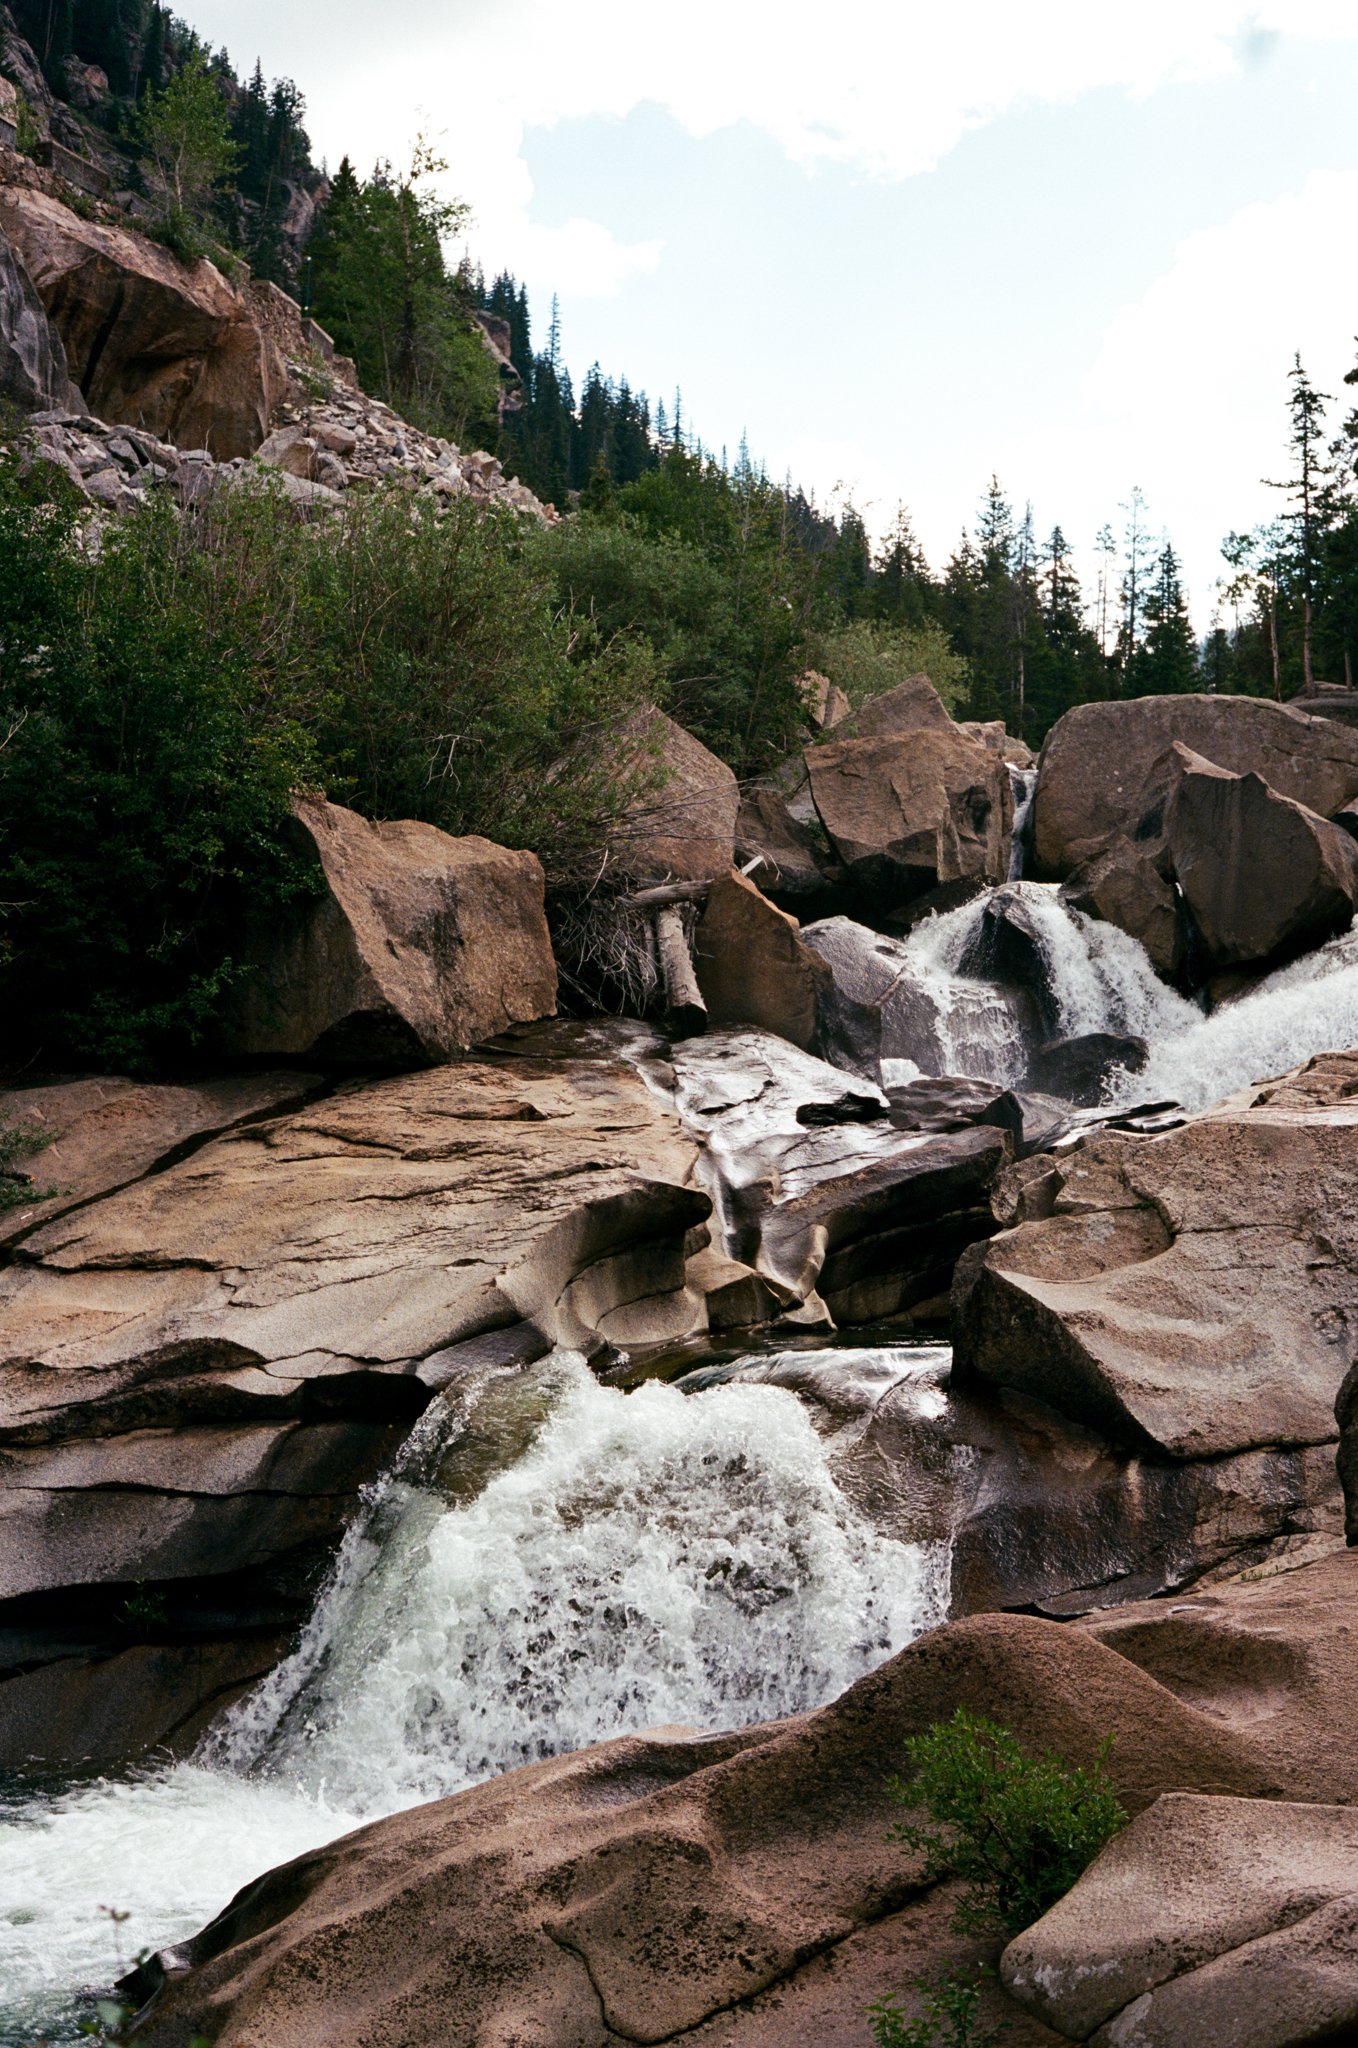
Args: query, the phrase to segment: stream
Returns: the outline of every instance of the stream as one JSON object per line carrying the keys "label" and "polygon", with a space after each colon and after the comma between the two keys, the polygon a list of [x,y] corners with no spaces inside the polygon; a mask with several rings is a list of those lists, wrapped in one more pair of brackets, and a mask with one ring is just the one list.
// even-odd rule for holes
{"label": "stream", "polygon": [[[352,1526],[300,1645],[184,1764],[112,1776],[0,1781],[0,2048],[77,2038],[76,1988],[105,1986],[138,1954],[192,1935],[248,1879],[355,1826],[536,1759],[663,1723],[726,1728],[818,1707],[948,1615],[950,1546],[931,1528],[912,1541],[872,1526],[840,1478],[863,1417],[884,1390],[906,1388],[924,1424],[946,1407],[946,1348],[849,1332],[778,1353],[771,1346],[628,1391],[601,1383],[580,1357],[560,1351],[523,1370],[488,1372],[432,1405]],[[1060,1033],[1133,1033],[1150,1043],[1145,1069],[1113,1077],[1116,1101],[1175,1100],[1192,1111],[1326,1050],[1358,1045],[1358,932],[1288,965],[1212,1016],[1160,982],[1134,939],[1061,907],[1054,887],[1011,881],[1035,929]],[[795,1107],[863,1084],[760,1032],[721,1032],[677,1049],[663,1086],[692,1130],[702,1128],[717,1219],[768,1141],[777,1140],[785,1184],[837,1170],[825,1139],[798,1126]],[[923,923],[906,942],[861,938],[931,1003],[944,1072],[1014,1084],[1026,1061],[997,988],[962,973],[986,906],[981,899]],[[832,1133],[841,1172],[900,1137],[880,1123]],[[917,1064],[885,1060],[882,1082],[912,1078]]]}

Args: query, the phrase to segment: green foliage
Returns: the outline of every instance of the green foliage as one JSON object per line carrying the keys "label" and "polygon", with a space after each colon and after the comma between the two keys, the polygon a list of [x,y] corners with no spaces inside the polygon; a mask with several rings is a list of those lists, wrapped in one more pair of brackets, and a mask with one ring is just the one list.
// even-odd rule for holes
{"label": "green foliage", "polygon": [[783,756],[796,739],[803,715],[797,678],[805,663],[806,634],[822,615],[818,556],[803,545],[788,496],[752,474],[736,475],[674,443],[660,465],[617,493],[617,511],[583,512],[542,539],[540,556],[555,581],[558,600],[579,625],[581,651],[592,654],[630,642],[644,647],[661,686],[667,710],[740,773],[756,773]]}
{"label": "green foliage", "polygon": [[148,88],[138,121],[138,137],[143,148],[156,167],[166,195],[166,220],[174,215],[195,221],[205,213],[216,187],[229,176],[236,164],[237,148],[231,138],[229,107],[218,78],[209,70],[203,52],[196,48],[162,93]]}
{"label": "green foliage", "polygon": [[1008,2031],[1007,2021],[997,2029],[981,2029],[978,2024],[982,1975],[970,1980],[954,1971],[933,1984],[923,1977],[912,1980],[913,1987],[920,1995],[923,2011],[917,2019],[908,2023],[897,1999],[888,1996],[867,2009],[876,2048],[989,2048],[999,2031]]}
{"label": "green foliage", "polygon": [[917,626],[900,626],[867,618],[860,618],[810,636],[807,646],[808,665],[825,674],[843,691],[854,708],[915,675],[926,673],[948,709],[956,716],[963,718],[972,675],[967,660],[955,652],[942,626],[931,620]]}
{"label": "green foliage", "polygon": [[469,210],[463,202],[440,199],[428,184],[447,167],[422,138],[415,143],[409,172],[399,174],[389,162],[380,163],[366,184],[357,179],[347,158],[342,162],[310,248],[312,307],[344,352],[354,357],[365,389],[377,391],[417,425],[460,441],[474,422],[493,435],[498,395],[498,369],[469,313],[457,280],[446,268],[442,244],[465,224]]}
{"label": "green foliage", "polygon": [[156,1632],[165,1628],[168,1624],[165,1595],[157,1591],[146,1591],[145,1580],[137,1580],[136,1591],[123,1602],[121,1618],[140,1642],[149,1642]]}
{"label": "green foliage", "polygon": [[317,884],[313,869],[285,851],[291,791],[315,786],[370,815],[425,818],[447,830],[535,848],[555,875],[567,874],[653,774],[649,763],[624,768],[614,734],[656,680],[643,649],[631,641],[582,649],[514,515],[482,515],[462,500],[442,518],[401,491],[353,497],[338,519],[305,524],[272,479],[222,493],[180,518],[167,502],[105,529],[99,554],[84,549],[73,508],[28,502],[14,459],[0,465],[0,737],[0,951],[0,1007],[9,1055],[148,1072],[202,1043],[241,972],[238,935],[245,915],[274,915]]}
{"label": "green foliage", "polygon": [[0,1121],[0,1212],[43,1201],[57,1192],[55,1187],[37,1187],[33,1178],[19,1163],[43,1151],[54,1141],[55,1134],[40,1127],[19,1121],[8,1122]]}
{"label": "green foliage", "polygon": [[1012,1733],[959,1706],[952,1718],[905,1744],[912,1776],[891,1780],[891,1795],[903,1805],[928,1812],[929,1823],[903,1822],[891,1829],[891,1837],[912,1850],[925,1852],[925,1881],[955,1876],[967,1886],[954,1920],[960,1931],[990,1930],[996,1923],[1012,1935],[1033,1923],[1067,1892],[1104,1845],[1128,1821],[1105,1770],[1111,1736],[1091,1771],[1069,1768],[1054,1754],[1039,1760],[1027,1758]]}
{"label": "green foliage", "polygon": [[16,147],[21,154],[32,155],[42,135],[27,98],[22,89],[16,87]]}
{"label": "green foliage", "polygon": [[196,1043],[235,974],[227,940],[235,898],[278,903],[301,883],[274,837],[293,786],[313,780],[313,750],[295,714],[273,691],[260,609],[223,602],[222,578],[166,505],[107,530],[97,559],[82,549],[71,511],[26,502],[13,461],[0,465],[0,704],[15,732],[0,756],[0,992],[8,1042],[64,1059],[144,1071],[170,1042]]}

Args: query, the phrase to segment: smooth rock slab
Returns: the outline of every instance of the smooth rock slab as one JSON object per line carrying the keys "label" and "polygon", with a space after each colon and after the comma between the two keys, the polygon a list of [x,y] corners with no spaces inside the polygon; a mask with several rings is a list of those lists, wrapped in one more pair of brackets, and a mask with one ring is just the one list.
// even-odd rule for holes
{"label": "smooth rock slab", "polygon": [[0,1502],[28,1534],[5,1548],[26,1587],[224,1572],[334,1531],[383,1452],[396,1444],[435,1386],[487,1362],[475,1340],[502,1338],[510,1361],[561,1340],[595,1352],[624,1324],[658,1340],[703,1326],[702,1299],[687,1286],[684,1237],[710,1213],[709,1198],[688,1183],[698,1150],[630,1065],[565,1057],[469,1061],[345,1089],[303,1111],[234,1129],[163,1171],[38,1227],[0,1277],[0,1444],[6,1448]]}
{"label": "smooth rock slab", "polygon": [[1111,1769],[1132,1807],[1188,1783],[1251,1794],[1278,1782],[1238,1733],[1217,1729],[1123,1660],[1058,1623],[988,1615],[932,1632],[817,1713],[705,1739],[688,1730],[655,1730],[524,1769],[369,1827],[262,1877],[182,1950],[137,2036],[156,2048],[205,2032],[222,2048],[400,2043],[402,2048],[466,2048],[531,2040],[557,2048],[604,2048],[615,2037],[656,2044],[724,2015],[905,1904],[919,1888],[912,1866],[885,1834],[893,1814],[885,1779],[905,1740],[964,1704],[1012,1726],[1025,1746],[1089,1765],[1108,1726],[1120,1729]]}
{"label": "smooth rock slab", "polygon": [[1358,1294],[1358,1100],[1331,1097],[1329,1069],[1339,1062],[1358,1079],[1358,1055],[1329,1056],[1314,1098],[1293,1086],[1300,1108],[1268,1099],[1255,1108],[1232,1106],[1157,1139],[1107,1133],[1082,1140],[1053,1164],[1062,1178],[1049,1215],[998,1235],[956,1282],[953,1308],[958,1369],[1030,1394],[1129,1448],[1152,1448],[1179,1458],[1219,1456],[1257,1447],[1320,1445],[1336,1438],[1333,1403],[1353,1353]]}
{"label": "smooth rock slab", "polygon": [[321,1075],[289,1070],[183,1084],[152,1084],[113,1075],[0,1093],[0,1120],[30,1126],[52,1141],[24,1162],[37,1188],[57,1187],[60,1191],[47,1199],[7,1212],[0,1227],[0,1244],[9,1244],[31,1233],[37,1225],[78,1204],[128,1184],[171,1160],[181,1147],[301,1102],[326,1086]]}
{"label": "smooth rock slab", "polygon": [[1358,2020],[1358,1814],[1348,1807],[1167,1793],[1110,1842],[1069,1893],[1005,1949],[1001,1977],[1012,1995],[1073,2040],[1095,2039],[1102,2048],[1197,2048],[1208,2039],[1235,2048],[1291,2048]]}

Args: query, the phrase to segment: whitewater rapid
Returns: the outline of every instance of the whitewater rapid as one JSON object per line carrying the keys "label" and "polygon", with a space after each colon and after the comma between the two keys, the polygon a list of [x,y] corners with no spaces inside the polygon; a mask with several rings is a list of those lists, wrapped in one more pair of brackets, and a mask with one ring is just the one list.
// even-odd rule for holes
{"label": "whitewater rapid", "polygon": [[[559,1353],[514,1376],[490,1376],[453,1406],[431,1409],[343,1545],[335,1572],[299,1647],[188,1764],[0,1804],[0,2044],[68,2037],[72,1986],[106,1983],[135,1952],[184,1940],[260,1872],[369,1820],[538,1758],[663,1723],[723,1728],[815,1708],[946,1616],[949,1565],[945,1547],[902,1544],[873,1532],[836,1486],[832,1456],[794,1392],[778,1385],[733,1383],[689,1394],[653,1381],[628,1394],[601,1386],[579,1356]],[[116,1934],[101,1905],[129,1914]]]}
{"label": "whitewater rapid", "polygon": [[[1140,943],[1114,926],[1061,905],[1056,885],[1018,882],[1005,890],[1021,898],[1038,936],[1061,1037],[1103,1032],[1141,1036],[1151,1047],[1146,1067],[1116,1078],[1112,1098],[1120,1104],[1172,1098],[1191,1110],[1203,1109],[1253,1082],[1277,1076],[1321,1052],[1358,1047],[1358,931],[1351,931],[1271,974],[1252,991],[1208,1013],[1160,981]],[[979,993],[989,985],[959,973],[960,965],[978,934],[987,899],[926,919],[905,942],[912,972],[935,1005],[947,1071],[1011,1085],[1020,1084],[1024,1053],[1014,1040],[1011,1015],[992,999],[989,1030]]]}

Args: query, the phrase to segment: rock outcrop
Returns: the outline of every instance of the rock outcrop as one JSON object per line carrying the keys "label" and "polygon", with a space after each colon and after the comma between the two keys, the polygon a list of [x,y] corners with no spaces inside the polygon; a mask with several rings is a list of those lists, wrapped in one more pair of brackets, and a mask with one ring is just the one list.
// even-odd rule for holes
{"label": "rock outcrop", "polygon": [[1103,850],[1076,868],[1061,888],[1060,900],[1073,910],[1118,927],[1141,943],[1157,972],[1166,978],[1176,976],[1186,964],[1187,928],[1180,900],[1145,849],[1119,833]]}
{"label": "rock outcrop", "polygon": [[687,1183],[697,1151],[630,1065],[561,1059],[465,1062],[350,1088],[290,1115],[244,1124],[133,1184],[38,1226],[0,1277],[6,1352],[0,1367],[0,1518],[6,1531],[2,1595],[142,1578],[161,1582],[257,1565],[309,1541],[332,1540],[366,1479],[435,1389],[480,1360],[537,1355],[557,1338],[584,1348],[679,1334],[702,1323],[702,1302],[685,1284],[685,1234],[707,1216],[709,1199]]}
{"label": "rock outcrop", "polygon": [[910,1061],[925,1075],[966,1069],[975,1053],[982,1057],[999,1036],[1014,1046],[1016,1081],[1026,1064],[1027,1054],[1048,1036],[1039,1007],[1030,990],[980,980],[952,983],[948,1048],[941,1043],[939,1011],[921,978],[919,965],[902,941],[871,931],[848,917],[832,917],[802,927],[802,940],[832,968],[833,988],[822,1007],[822,1041],[827,1057],[848,1071],[878,1082],[884,1061]]}
{"label": "rock outcrop", "polygon": [[952,730],[924,729],[830,743],[806,750],[806,765],[815,806],[853,885],[885,911],[943,883],[974,878],[994,884],[1008,872],[1013,806],[1008,770],[1001,756]]}
{"label": "rock outcrop", "polygon": [[713,881],[694,937],[694,970],[712,1025],[749,1025],[771,1031],[807,1052],[819,1052],[821,1011],[833,984],[828,965],[802,941],[797,920],[770,903],[752,883],[733,871]]}
{"label": "rock outcrop", "polygon": [[37,1132],[47,1142],[29,1161],[34,1194],[51,1187],[52,1194],[7,1211],[0,1226],[0,1246],[12,1245],[52,1218],[115,1191],[190,1154],[198,1146],[225,1131],[298,1106],[327,1087],[321,1075],[297,1071],[281,1071],[177,1085],[148,1083],[115,1076],[0,1092],[0,1119]]}
{"label": "rock outcrop", "polygon": [[26,412],[70,404],[74,395],[62,343],[21,261],[16,256],[5,234],[0,230],[0,398]]}
{"label": "rock outcrop", "polygon": [[1358,1545],[1358,1360],[1354,1362],[1341,1384],[1335,1403],[1335,1418],[1340,1431],[1340,1440],[1337,1455],[1337,1470],[1344,1494],[1346,1539],[1350,1545]]}
{"label": "rock outcrop", "polygon": [[281,360],[233,289],[207,259],[187,267],[168,251],[124,229],[87,221],[43,193],[0,186],[0,226],[13,245],[63,343],[71,374],[91,412],[106,422],[137,427],[184,448],[206,448],[218,461],[251,454],[266,437],[270,407],[284,396],[285,377]]}
{"label": "rock outcrop", "polygon": [[[202,2030],[228,2048],[258,2038],[282,2048],[323,2035],[333,2048],[389,2037],[409,2048],[456,2048],[515,2035],[596,2048],[615,2038],[757,2047],[797,2039],[846,2048],[863,2039],[863,2008],[884,1953],[918,1952],[924,1926],[938,1930],[930,1975],[942,1949],[973,1967],[995,1953],[984,1941],[954,1947],[921,1889],[917,1868],[886,1840],[886,1776],[904,1741],[965,1705],[1013,1728],[1025,1749],[1089,1765],[1109,1728],[1118,1730],[1110,1771],[1134,1816],[1166,1793],[1194,1792],[1210,1799],[1343,1802],[1358,1791],[1351,1755],[1334,1767],[1323,1719],[1345,1717],[1355,1676],[1353,1652],[1321,1691],[1322,1709],[1296,1740],[1274,1740],[1269,1727],[1235,1727],[1189,1704],[1083,1631],[1026,1616],[965,1619],[928,1635],[817,1714],[707,1738],[667,1729],[516,1771],[455,1797],[380,1822],[259,1879],[188,1945],[134,1979],[134,1996],[151,1997],[135,2038],[170,2045]],[[1054,2038],[989,1989],[984,2019],[1011,2019],[1018,2043]]]}
{"label": "rock outcrop", "polygon": [[1034,810],[1034,872],[1039,879],[1063,880],[1120,835],[1132,835],[1147,816],[1156,764],[1176,740],[1230,774],[1259,776],[1274,792],[1328,818],[1358,792],[1358,734],[1332,721],[1309,716],[1298,708],[1247,697],[1182,695],[1083,704],[1066,713],[1051,730],[1042,750]]}
{"label": "rock outcrop", "polygon": [[792,817],[779,791],[769,786],[754,785],[742,791],[735,836],[736,859],[743,870],[750,867],[751,877],[764,893],[798,900],[821,893],[827,884],[810,831]]}
{"label": "rock outcrop", "polygon": [[1358,1818],[1349,1807],[1169,1793],[1113,1839],[1068,1895],[1005,1949],[1000,1969],[1009,1992],[1066,2038],[1119,2048],[1132,2041],[1150,2048],[1198,2048],[1205,2040],[1249,2042],[1252,2048],[1296,2048],[1296,2044],[1334,2038],[1358,2022]]}
{"label": "rock outcrop", "polygon": [[478,837],[455,838],[419,821],[372,823],[338,805],[298,799],[294,805],[296,846],[318,865],[319,894],[302,902],[289,919],[253,933],[249,948],[255,970],[222,1034],[231,1052],[253,1056],[299,1056],[349,1066],[447,1059],[456,1051],[555,1010],[556,973],[544,911],[544,874],[535,854],[510,851]]}
{"label": "rock outcrop", "polygon": [[846,708],[839,718],[824,721],[838,739],[892,735],[927,730],[955,733],[959,730],[927,675],[922,672],[889,690],[869,699],[854,712]]}
{"label": "rock outcrop", "polygon": [[1176,1459],[1227,1457],[1271,1445],[1294,1446],[1328,1467],[1335,1435],[1333,1404],[1351,1354],[1352,1294],[1358,1259],[1358,1102],[1341,1092],[1358,1077],[1358,1054],[1314,1060],[1283,1088],[1222,1109],[1158,1139],[1106,1132],[1084,1139],[1054,1162],[1043,1215],[1001,1233],[958,1276],[954,1303],[957,1370],[1039,1397],[1061,1413],[1127,1446]]}

